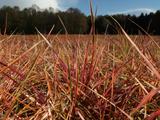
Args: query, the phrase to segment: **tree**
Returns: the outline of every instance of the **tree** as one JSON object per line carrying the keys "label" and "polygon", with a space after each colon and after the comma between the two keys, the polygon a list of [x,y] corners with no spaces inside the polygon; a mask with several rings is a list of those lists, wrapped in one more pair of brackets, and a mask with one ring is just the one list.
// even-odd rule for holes
{"label": "tree", "polygon": [[[63,22],[69,34],[83,34],[90,33],[91,25],[91,21],[90,16],[87,16],[80,11],[79,9],[75,8],[70,8],[65,11],[58,11],[57,9],[55,14],[53,7],[42,11],[37,5],[33,5],[32,7],[23,9],[24,10],[20,10],[19,7],[14,6],[16,7],[3,6],[0,10],[0,28],[1,34],[6,33],[6,34],[10,34],[14,31],[16,30],[16,34],[37,34],[35,27],[37,27],[42,33],[47,34],[50,30],[53,25],[55,25],[55,27],[52,33],[56,34],[56,33],[60,32],[62,34],[66,33],[61,22]],[[139,34],[139,28],[134,24],[129,20],[131,20],[138,24],[140,26],[146,31],[152,34],[160,35],[160,11],[155,12],[157,13],[143,14],[139,15],[141,16],[127,15],[115,15],[113,16],[121,25],[128,34]],[[103,34],[106,32],[109,34],[117,34],[118,32],[118,28],[117,28],[115,23],[111,17],[107,15],[103,16],[97,16],[95,21],[96,33],[99,34]],[[60,21],[59,17],[60,17],[62,21]]]}
{"label": "tree", "polygon": [[87,25],[87,23],[86,18],[84,14],[80,12],[81,11],[76,8],[69,8],[66,12],[62,12],[58,13],[58,17],[59,15],[62,19],[66,28],[68,33],[71,34],[79,34],[86,33]]}

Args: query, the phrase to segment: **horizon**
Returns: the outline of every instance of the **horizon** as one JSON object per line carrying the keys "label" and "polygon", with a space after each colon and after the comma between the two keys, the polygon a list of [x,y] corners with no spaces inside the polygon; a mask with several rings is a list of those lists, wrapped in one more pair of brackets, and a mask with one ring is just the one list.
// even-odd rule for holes
{"label": "horizon", "polygon": [[[97,15],[108,15],[123,14],[127,14],[139,16],[141,13],[148,14],[152,12],[154,13],[158,10],[160,9],[158,5],[160,4],[160,1],[156,0],[154,2],[142,0],[141,1],[135,0],[133,4],[131,1],[132,0],[125,0],[122,2],[120,2],[116,0],[111,1],[107,0],[92,0],[93,2],[93,7],[95,11],[97,8]],[[41,0],[19,0],[13,1],[15,0],[11,0],[5,1],[7,0],[1,0],[0,3],[0,7],[5,6],[9,6],[14,7],[12,6],[17,6],[21,9],[32,7],[32,5],[36,5],[40,7],[39,8],[43,9],[47,9],[50,7],[54,8],[56,10],[64,11],[71,7],[76,8],[77,8],[83,13],[86,15],[88,15],[90,14],[89,5],[89,0],[88,1],[80,0]],[[125,4],[125,8],[124,6]]]}

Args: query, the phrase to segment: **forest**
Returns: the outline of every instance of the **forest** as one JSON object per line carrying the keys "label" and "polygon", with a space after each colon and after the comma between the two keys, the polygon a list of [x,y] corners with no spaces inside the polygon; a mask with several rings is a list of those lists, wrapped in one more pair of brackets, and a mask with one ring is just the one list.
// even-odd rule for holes
{"label": "forest", "polygon": [[[54,8],[50,8],[45,10],[39,10],[38,6],[33,6],[29,8],[26,8],[22,10],[18,7],[14,6],[16,7],[3,6],[0,10],[0,33],[3,34],[19,34],[23,35],[23,34],[27,35],[32,34],[37,34],[35,28],[39,29],[40,33],[47,34],[54,25],[54,31],[53,29],[52,34],[63,34],[67,32],[69,34],[86,34],[90,33],[91,22],[90,17],[81,12],[79,9],[75,8],[70,8],[65,11],[60,11],[54,12]],[[160,11],[155,12],[157,13],[143,14],[143,12],[140,16],[130,15],[125,15],[121,14],[117,15],[113,15],[113,16],[121,25],[128,34],[142,34],[144,33],[140,31],[140,29],[137,25],[141,27],[147,32],[152,35],[159,35],[160,33]],[[108,15],[98,15],[100,16],[96,16],[95,21],[96,34],[117,34],[119,33],[115,23],[113,19]]]}

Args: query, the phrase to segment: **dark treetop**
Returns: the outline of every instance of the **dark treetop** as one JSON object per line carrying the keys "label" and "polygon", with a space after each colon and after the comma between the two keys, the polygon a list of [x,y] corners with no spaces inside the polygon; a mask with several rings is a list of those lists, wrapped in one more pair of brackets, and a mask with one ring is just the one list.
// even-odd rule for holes
{"label": "dark treetop", "polygon": [[[32,7],[21,10],[17,7],[11,7],[5,6],[0,9],[0,30],[1,34],[11,34],[14,30],[16,35],[17,34],[37,34],[35,27],[37,27],[41,33],[46,34],[49,32],[53,25],[55,25],[54,30],[53,28],[52,34],[58,34],[56,33],[64,34],[65,32],[64,28],[59,18],[62,20],[69,34],[87,34],[90,32],[91,24],[90,16],[87,16],[80,11],[79,9],[75,8],[69,8],[68,10],[64,11],[59,11],[55,13],[51,10],[50,9],[46,10],[40,11]],[[114,15],[113,17],[118,21],[128,34],[143,34],[137,26],[130,21],[131,20],[135,22],[149,33],[151,34],[158,35],[160,34],[160,11],[155,12],[157,13],[143,14],[143,12],[140,16],[120,15]],[[96,16],[95,25],[95,32],[98,34],[117,34],[118,32],[118,28],[117,28],[115,23],[110,16],[106,15],[102,16]]]}

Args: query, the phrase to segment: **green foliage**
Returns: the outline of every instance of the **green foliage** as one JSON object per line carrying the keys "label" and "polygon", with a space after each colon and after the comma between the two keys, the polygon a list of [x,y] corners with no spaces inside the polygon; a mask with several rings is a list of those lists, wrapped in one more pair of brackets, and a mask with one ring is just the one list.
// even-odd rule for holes
{"label": "green foliage", "polygon": [[[36,9],[37,5],[36,7],[32,6],[31,8],[26,8],[22,10],[19,9],[19,7],[13,7],[5,6],[0,9],[0,30],[3,35],[5,33],[10,34],[16,30],[16,34],[36,34],[36,32],[35,27],[39,29],[41,33],[48,34],[53,25],[55,25],[55,27],[52,33],[54,34],[58,33],[63,34],[65,33],[64,27],[60,21],[58,17],[59,16],[62,20],[69,34],[83,34],[90,33],[91,26],[91,21],[90,16],[87,16],[80,11],[79,9],[75,8],[70,8],[65,11],[61,11],[55,12],[50,8],[45,10]],[[139,16],[121,15],[121,14],[112,16],[120,23],[120,24],[128,34],[142,34],[144,33],[140,31],[137,26],[130,21],[131,20],[138,24],[140,26],[146,31],[151,34],[156,34],[156,35],[160,34],[160,11],[155,12],[157,13],[143,14],[143,13]],[[110,16],[106,15],[104,16],[97,16],[95,21],[96,33],[101,34],[107,33],[108,34],[115,34],[119,33],[119,32]]]}

